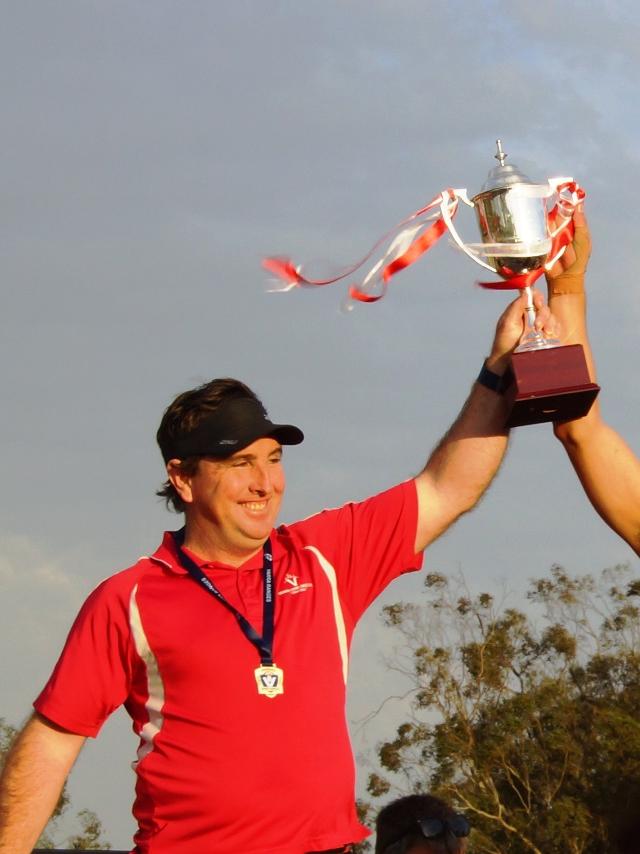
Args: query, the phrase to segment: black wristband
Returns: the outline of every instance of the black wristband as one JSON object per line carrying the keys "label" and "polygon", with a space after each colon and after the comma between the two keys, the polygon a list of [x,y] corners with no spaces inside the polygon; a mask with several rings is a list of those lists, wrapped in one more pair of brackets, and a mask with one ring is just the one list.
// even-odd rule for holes
{"label": "black wristband", "polygon": [[505,377],[497,374],[487,368],[485,361],[476,380],[479,384],[501,395],[505,393]]}

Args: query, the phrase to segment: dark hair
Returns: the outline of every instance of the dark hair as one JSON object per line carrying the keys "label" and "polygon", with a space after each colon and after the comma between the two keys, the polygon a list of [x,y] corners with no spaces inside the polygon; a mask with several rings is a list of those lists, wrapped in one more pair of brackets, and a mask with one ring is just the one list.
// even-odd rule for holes
{"label": "dark hair", "polygon": [[461,854],[465,849],[465,840],[448,833],[442,837],[427,840],[422,834],[418,825],[419,820],[427,818],[436,818],[442,820],[450,819],[456,815],[456,811],[440,798],[427,794],[417,794],[400,798],[386,805],[379,813],[376,820],[376,839],[375,854],[383,854],[389,846],[402,839],[408,845],[422,843],[427,850],[444,854]]}
{"label": "dark hair", "polygon": [[[171,450],[177,438],[195,428],[204,417],[213,413],[225,402],[232,399],[248,398],[262,405],[258,397],[247,385],[233,378],[217,378],[193,389],[183,392],[176,397],[165,411],[156,435],[157,441],[164,459],[172,458]],[[159,497],[164,498],[168,508],[178,512],[184,512],[184,503],[168,478],[161,489],[156,492]],[[188,475],[193,475],[197,470],[199,457],[188,457],[181,461],[181,470]]]}

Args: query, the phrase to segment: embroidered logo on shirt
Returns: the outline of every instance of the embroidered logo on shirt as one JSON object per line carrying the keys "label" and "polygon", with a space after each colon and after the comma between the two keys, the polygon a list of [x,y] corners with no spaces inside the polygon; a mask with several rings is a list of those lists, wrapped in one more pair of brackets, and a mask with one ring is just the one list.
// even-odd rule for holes
{"label": "embroidered logo on shirt", "polygon": [[313,587],[313,582],[307,582],[300,584],[298,582],[298,576],[287,572],[284,579],[285,584],[290,586],[278,591],[278,595],[293,594],[299,594]]}

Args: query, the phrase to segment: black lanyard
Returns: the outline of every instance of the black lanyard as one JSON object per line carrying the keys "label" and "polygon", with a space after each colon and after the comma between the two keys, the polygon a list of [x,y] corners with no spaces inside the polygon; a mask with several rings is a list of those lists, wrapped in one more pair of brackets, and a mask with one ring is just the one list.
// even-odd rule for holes
{"label": "black lanyard", "polygon": [[256,648],[260,654],[261,664],[267,666],[273,665],[274,611],[273,586],[273,561],[271,544],[269,539],[263,544],[263,566],[262,570],[263,590],[263,622],[262,635],[261,637],[246,618],[229,602],[195,562],[186,554],[182,547],[184,540],[184,529],[173,534],[177,549],[179,562],[195,581],[207,592],[213,596],[236,617],[239,626],[244,635]]}

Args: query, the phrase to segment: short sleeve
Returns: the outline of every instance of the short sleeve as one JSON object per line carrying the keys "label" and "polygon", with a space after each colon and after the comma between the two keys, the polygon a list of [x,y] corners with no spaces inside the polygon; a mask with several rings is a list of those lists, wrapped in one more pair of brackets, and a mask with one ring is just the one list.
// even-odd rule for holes
{"label": "short sleeve", "polygon": [[126,700],[131,677],[130,648],[130,634],[128,627],[126,596],[122,598],[115,589],[115,584],[106,581],[88,597],[75,620],[51,677],[33,704],[36,711],[57,725],[76,734],[95,737],[108,716]]}
{"label": "short sleeve", "polygon": [[354,619],[358,619],[370,604],[391,581],[404,573],[421,569],[423,555],[414,551],[417,526],[417,494],[414,480],[409,480],[366,500],[347,504],[341,508],[324,511],[290,527],[291,533],[303,540],[305,545],[317,548],[335,568],[341,597],[348,606]]}

